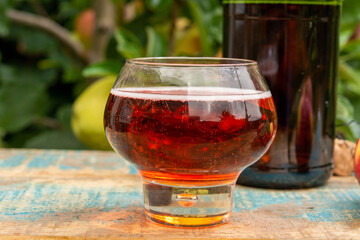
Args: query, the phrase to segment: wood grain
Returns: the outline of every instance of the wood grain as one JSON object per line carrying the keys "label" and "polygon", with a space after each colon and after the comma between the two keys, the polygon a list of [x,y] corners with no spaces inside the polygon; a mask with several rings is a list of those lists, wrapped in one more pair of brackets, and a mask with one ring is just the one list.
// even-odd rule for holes
{"label": "wood grain", "polygon": [[73,151],[0,149],[0,239],[146,239],[342,239],[358,239],[360,235],[360,189],[354,177],[331,177],[329,184],[320,188],[300,190],[268,190],[237,186],[234,195],[234,206],[231,222],[218,227],[202,229],[182,229],[166,227],[154,224],[145,219],[142,208],[142,190],[141,181],[135,169],[125,161],[112,152],[87,151]]}

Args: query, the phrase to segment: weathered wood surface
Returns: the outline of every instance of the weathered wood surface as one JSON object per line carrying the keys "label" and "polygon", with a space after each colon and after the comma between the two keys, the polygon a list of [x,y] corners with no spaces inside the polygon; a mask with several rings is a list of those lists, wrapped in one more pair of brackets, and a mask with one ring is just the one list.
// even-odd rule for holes
{"label": "weathered wood surface", "polygon": [[314,189],[285,191],[260,189],[237,186],[234,198],[234,211],[230,222],[218,227],[203,229],[181,229],[159,226],[146,220],[142,210],[142,188],[140,179],[135,169],[114,153],[93,151],[72,151],[0,149],[0,239],[149,239],[254,239],[360,239],[360,188],[354,177],[333,177],[327,186]]}

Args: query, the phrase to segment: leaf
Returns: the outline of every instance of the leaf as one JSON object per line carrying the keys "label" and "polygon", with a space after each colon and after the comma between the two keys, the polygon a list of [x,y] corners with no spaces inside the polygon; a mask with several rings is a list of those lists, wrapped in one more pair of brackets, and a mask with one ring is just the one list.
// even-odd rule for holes
{"label": "leaf", "polygon": [[197,25],[199,29],[201,39],[201,43],[203,54],[207,56],[213,56],[217,48],[213,45],[217,42],[220,43],[222,40],[222,9],[220,1],[214,0],[209,0],[205,1],[201,0],[186,0],[187,3],[190,9],[191,14]]}
{"label": "leaf", "polygon": [[359,122],[353,121],[347,121],[347,120],[340,117],[341,118],[337,118],[336,123],[337,127],[336,128],[336,135],[339,135],[351,141],[355,142],[360,136],[360,126]]}
{"label": "leaf", "polygon": [[132,58],[142,57],[143,55],[143,50],[140,42],[133,33],[127,30],[123,29],[118,29],[115,33],[115,38],[117,42],[117,51],[121,54],[127,59]]}
{"label": "leaf", "polygon": [[123,2],[125,2],[125,0],[110,0],[115,4],[119,4]]}
{"label": "leaf", "polygon": [[146,0],[146,5],[150,10],[158,12],[163,11],[169,9],[171,9],[172,3],[173,5],[173,0]]}
{"label": "leaf", "polygon": [[3,37],[8,35],[9,33],[9,22],[2,12],[1,10],[0,13],[0,36],[2,36]]}
{"label": "leaf", "polygon": [[3,140],[6,134],[6,132],[2,129],[0,127],[0,148],[3,148],[5,145],[4,140]]}
{"label": "leaf", "polygon": [[[145,45],[146,45],[147,36],[146,35],[146,26],[148,26],[149,21],[149,17],[143,14],[139,16],[138,16],[130,22],[123,26],[121,29],[125,29],[130,32],[136,40],[137,44],[139,44],[140,48]],[[154,17],[158,16],[160,14],[153,14],[155,15]],[[116,34],[115,37],[116,39]]]}
{"label": "leaf", "polygon": [[36,136],[35,136],[27,141],[25,144],[26,149],[27,148],[39,148],[44,149],[42,148],[53,149],[82,149],[87,148],[79,141],[78,141],[71,131],[46,131]]}
{"label": "leaf", "polygon": [[348,43],[349,39],[353,33],[353,28],[349,28],[351,29],[347,29],[340,31],[339,42],[339,47],[340,51],[344,51],[343,50],[346,46]]}
{"label": "leaf", "polygon": [[56,71],[52,69],[44,70],[39,70],[35,68],[25,67],[25,65],[22,69],[18,68],[14,65],[10,65],[0,64],[0,127],[6,131],[12,133],[23,129],[31,125],[36,118],[45,114],[49,106],[50,102],[48,97],[47,88],[55,82],[56,78]]}
{"label": "leaf", "polygon": [[354,108],[349,99],[341,95],[337,97],[337,103],[336,114],[337,116],[341,116],[344,119],[350,121],[354,119]]}
{"label": "leaf", "polygon": [[337,97],[337,102],[336,117],[337,115],[336,124],[336,133],[341,135],[347,139],[353,141],[360,137],[360,127],[359,122],[356,122],[355,113],[356,112],[354,106],[349,99],[341,95]]}
{"label": "leaf", "polygon": [[52,50],[59,48],[59,44],[57,40],[53,37],[39,30],[27,27],[16,25],[12,26],[9,38],[19,41],[21,44],[21,51],[28,54],[45,54]]}
{"label": "leaf", "polygon": [[340,57],[341,61],[357,60],[360,61],[360,39],[357,39],[357,40],[349,42],[343,46],[343,47],[341,50],[341,55]]}
{"label": "leaf", "polygon": [[19,82],[5,85],[0,88],[0,128],[1,128],[8,132],[13,133],[25,128],[31,124],[38,115],[43,115],[47,106],[47,95],[45,86],[40,84],[35,84],[31,82]]}
{"label": "leaf", "polygon": [[341,61],[339,63],[339,73],[343,82],[345,83],[344,86],[346,89],[354,95],[360,96],[360,73],[345,62]]}
{"label": "leaf", "polygon": [[[352,104],[354,108],[354,119],[359,122],[360,122],[360,96],[358,96],[358,98],[353,100],[352,103]],[[357,137],[360,138],[360,135]]]}
{"label": "leaf", "polygon": [[22,130],[15,133],[11,133],[6,135],[6,141],[4,142],[4,146],[8,148],[20,148],[24,147],[25,142],[40,132],[39,129],[35,129],[30,127],[23,129]]}
{"label": "leaf", "polygon": [[155,31],[154,28],[153,28],[149,26],[149,27],[146,28],[147,36],[148,38],[146,56],[149,57],[158,57],[165,56],[166,54],[166,45],[165,41],[160,34]]}
{"label": "leaf", "polygon": [[[66,21],[66,24],[65,24],[68,29],[72,29],[70,28],[74,26],[73,25],[74,20],[78,14],[84,10],[92,7],[92,2],[94,1],[84,0],[72,0],[70,1],[57,1],[58,8],[57,15],[57,19],[56,17],[57,22],[62,22]],[[50,2],[55,2],[56,1],[52,1],[46,0]],[[53,3],[52,4],[49,5],[53,5]]]}
{"label": "leaf", "polygon": [[345,0],[343,3],[342,9],[341,28],[343,30],[349,29],[353,29],[360,20],[360,1],[358,0]]}
{"label": "leaf", "polygon": [[87,78],[90,77],[101,77],[109,75],[118,75],[123,65],[123,63],[117,60],[109,59],[102,62],[96,63],[91,65],[87,67],[83,70],[82,75]]}
{"label": "leaf", "polygon": [[7,0],[0,0],[0,36],[2,36],[3,37],[8,35],[10,31],[9,30],[9,20],[7,19],[6,12],[8,10],[9,6],[9,1]]}
{"label": "leaf", "polygon": [[340,138],[344,138],[350,141],[356,141],[356,137],[354,135],[353,131],[348,124],[348,122],[346,122],[340,119],[337,119],[336,122],[337,127],[336,128],[336,136]]}
{"label": "leaf", "polygon": [[2,64],[0,64],[0,87],[1,85],[1,84],[5,84],[12,81],[17,78],[16,77],[15,74],[16,74],[16,70],[15,68],[8,65]]}
{"label": "leaf", "polygon": [[44,61],[39,62],[39,67],[44,68],[55,68],[62,71],[61,72],[62,74],[61,79],[63,83],[74,83],[78,82],[82,80],[82,72],[83,66],[78,60],[66,55],[58,49],[49,52],[49,57]]}
{"label": "leaf", "polygon": [[33,66],[25,66],[20,69],[15,65],[0,64],[0,83],[7,84],[11,84],[13,83],[21,85],[24,81],[26,85],[26,83],[31,82],[34,84],[38,84],[51,85],[56,81],[57,73],[54,69],[50,69],[42,70],[37,69]]}
{"label": "leaf", "polygon": [[59,107],[56,113],[56,118],[61,124],[63,128],[67,130],[71,130],[71,123],[72,109],[72,105],[70,104],[66,104],[60,107]]}
{"label": "leaf", "polygon": [[40,31],[25,27],[15,25],[12,26],[9,38],[13,40],[18,41],[20,46],[21,46],[19,54],[25,54],[31,56],[38,56],[45,55],[38,62],[38,66],[33,66],[33,68],[37,67],[43,69],[50,69],[59,71],[60,69],[62,76],[62,81],[65,83],[73,83],[82,80],[81,73],[83,66],[79,59],[75,58],[66,51],[63,51],[58,41],[57,41],[52,37],[45,33]]}

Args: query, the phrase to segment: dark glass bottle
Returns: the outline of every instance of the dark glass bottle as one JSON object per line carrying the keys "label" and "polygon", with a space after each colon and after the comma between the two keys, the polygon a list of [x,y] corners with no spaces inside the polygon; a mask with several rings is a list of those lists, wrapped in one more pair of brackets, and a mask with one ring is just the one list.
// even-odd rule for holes
{"label": "dark glass bottle", "polygon": [[251,186],[270,188],[303,188],[319,186],[325,184],[332,173],[333,163],[333,149],[335,133],[335,114],[337,75],[338,44],[339,21],[341,6],[341,0],[275,0],[246,0],[230,1],[224,0],[224,42],[223,53],[224,57],[230,57],[252,59],[258,61],[259,67],[268,83],[274,99],[278,115],[278,131],[274,143],[266,155],[256,163],[243,171],[238,179],[238,183]]}

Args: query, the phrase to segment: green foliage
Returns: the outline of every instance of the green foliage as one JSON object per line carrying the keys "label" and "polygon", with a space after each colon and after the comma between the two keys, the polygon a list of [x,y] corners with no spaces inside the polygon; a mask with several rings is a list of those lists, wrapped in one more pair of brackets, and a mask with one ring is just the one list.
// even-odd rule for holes
{"label": "green foliage", "polygon": [[141,43],[137,37],[132,32],[125,29],[118,29],[115,33],[115,38],[117,42],[117,51],[126,58],[134,58],[141,57],[144,55]]}
{"label": "green foliage", "polygon": [[[89,84],[99,78],[118,74],[127,58],[151,56],[187,55],[192,56],[214,56],[220,49],[222,42],[222,9],[221,0],[113,0],[114,7],[118,12],[116,16],[116,26],[107,46],[104,60],[89,64],[75,54],[56,38],[51,36],[45,31],[13,23],[6,16],[7,9],[14,9],[43,16],[59,24],[71,32],[71,40],[81,45],[74,27],[75,18],[84,10],[92,7],[92,1],[84,0],[64,0],[60,1],[46,0],[27,1],[23,0],[0,0],[0,147],[65,148],[69,149],[87,148],[75,138],[70,125],[73,102]],[[340,39],[339,78],[337,117],[337,134],[353,141],[360,137],[360,38],[352,36],[360,21],[360,0],[345,0],[343,8]]]}
{"label": "green foliage", "polygon": [[83,76],[86,77],[92,77],[94,78],[99,77],[103,77],[109,75],[118,75],[119,71],[122,67],[123,63],[117,60],[113,59],[107,59],[105,61],[93,64],[89,66],[83,70]]}
{"label": "green foliage", "polygon": [[73,135],[71,131],[45,131],[35,136],[27,141],[24,146],[26,148],[44,148],[44,147],[52,149],[82,149],[86,147],[76,139]]}
{"label": "green foliage", "polygon": [[0,1],[0,36],[7,36],[9,32],[8,25],[9,25],[8,20],[6,16],[6,10],[8,9],[7,6],[8,6],[7,1]]}
{"label": "green foliage", "polygon": [[171,8],[172,4],[173,4],[173,0],[146,0],[146,4],[149,9],[155,12],[165,11],[170,8]]}
{"label": "green foliage", "polygon": [[353,30],[356,26],[357,24],[360,20],[360,2],[357,0],[344,0],[342,9],[342,13],[341,26],[342,31],[350,29],[351,30]]}
{"label": "green foliage", "polygon": [[[28,147],[51,148],[84,148],[84,145],[75,138],[70,127],[71,107],[76,95],[74,90],[85,87],[84,80],[81,74],[84,65],[68,51],[53,37],[43,31],[16,24],[10,23],[9,19],[1,20],[7,10],[13,8],[28,12],[34,11],[29,4],[34,1],[0,1],[0,29],[6,22],[7,31],[6,36],[0,37],[0,50],[1,54],[0,71],[0,147]],[[47,12],[54,21],[62,22],[61,17],[58,16],[59,12],[53,12],[54,2],[47,0],[37,1],[52,12]],[[62,1],[69,3],[72,1]]]}
{"label": "green foliage", "polygon": [[337,127],[336,129],[337,135],[343,137],[352,141],[356,141],[360,136],[360,36],[353,36],[360,24],[360,1],[356,0],[345,0],[342,13],[340,37],[339,75],[337,109],[337,119],[336,123]]}
{"label": "green foliage", "polygon": [[[174,55],[175,44],[182,44],[184,36],[188,36],[189,29],[193,30],[197,27],[201,31],[200,40],[197,34],[187,40],[186,44],[191,44],[195,55],[214,55],[219,49],[221,42],[221,5],[219,0],[199,1],[169,0],[113,0],[114,8],[119,12],[116,16],[116,27],[107,45],[106,56],[104,60],[89,65],[71,51],[60,41],[46,32],[35,27],[27,27],[21,24],[15,24],[5,16],[8,9],[14,9],[43,16],[59,24],[71,32],[73,42],[81,45],[74,27],[74,23],[80,13],[86,9],[92,8],[92,1],[84,0],[65,0],[61,1],[43,0],[30,1],[22,0],[1,0],[0,6],[0,147],[62,148],[86,148],[74,136],[70,125],[73,103],[79,95],[90,83],[99,78],[118,74],[126,58],[153,56],[161,56]],[[197,45],[197,41],[201,41],[201,48]],[[124,11],[128,17],[123,16]]]}
{"label": "green foliage", "polygon": [[24,69],[21,71],[16,71],[15,69],[5,65],[1,65],[1,70],[5,72],[4,76],[1,78],[2,82],[0,92],[0,117],[0,125],[2,129],[10,133],[13,133],[22,130],[33,122],[36,117],[41,117],[48,106],[47,103],[49,97],[46,92],[46,86],[53,78],[51,72],[35,72],[30,69]]}
{"label": "green foliage", "polygon": [[217,0],[209,0],[205,1],[201,0],[187,0],[188,5],[196,23],[199,28],[201,39],[202,46],[204,54],[208,56],[210,55],[214,55],[216,50],[215,44],[222,41],[222,7],[219,5]]}
{"label": "green foliage", "polygon": [[166,54],[166,44],[162,36],[153,28],[149,26],[146,29],[148,42],[147,40],[146,55],[148,57],[158,57],[165,56]]}

